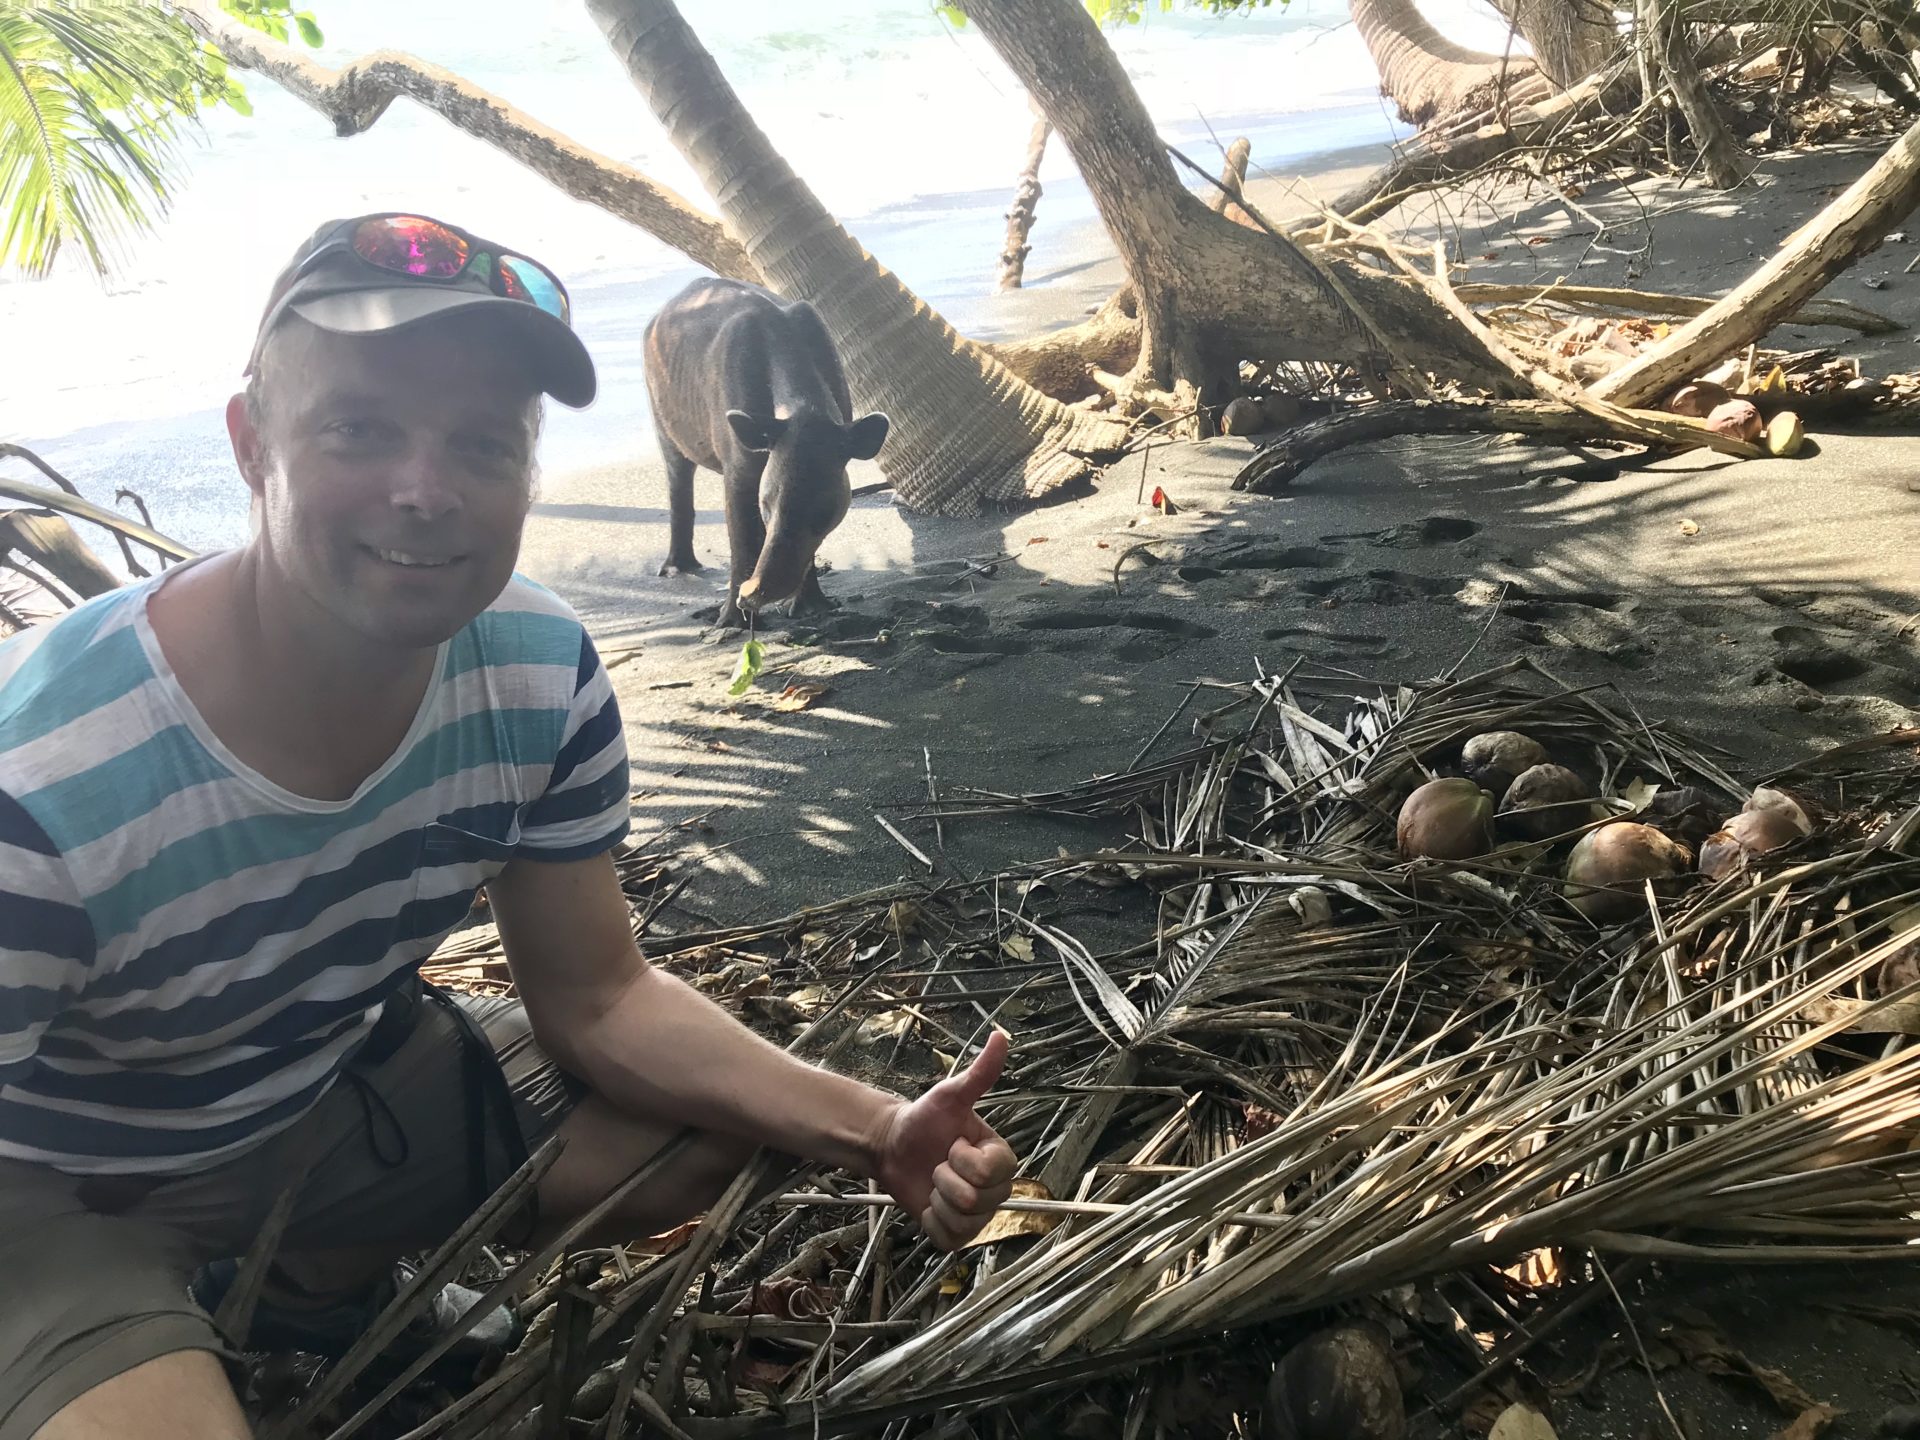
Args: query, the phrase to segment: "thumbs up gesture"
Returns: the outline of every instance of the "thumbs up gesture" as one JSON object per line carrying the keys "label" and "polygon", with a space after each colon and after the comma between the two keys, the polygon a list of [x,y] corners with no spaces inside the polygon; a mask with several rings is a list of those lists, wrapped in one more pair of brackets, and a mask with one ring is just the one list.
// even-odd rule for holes
{"label": "thumbs up gesture", "polygon": [[975,1106],[1000,1078],[1009,1048],[1004,1032],[995,1031],[967,1071],[940,1082],[914,1101],[901,1103],[892,1114],[878,1150],[874,1179],[919,1222],[924,1232],[943,1250],[956,1250],[977,1233],[1009,1195],[1017,1161],[1010,1147],[975,1112]]}

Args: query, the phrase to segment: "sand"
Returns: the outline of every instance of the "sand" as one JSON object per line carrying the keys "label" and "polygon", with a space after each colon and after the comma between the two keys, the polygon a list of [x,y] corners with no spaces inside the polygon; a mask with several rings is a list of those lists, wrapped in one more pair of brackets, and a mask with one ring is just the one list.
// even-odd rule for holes
{"label": "sand", "polygon": [[[580,606],[604,644],[627,719],[639,832],[669,831],[698,873],[660,922],[666,931],[762,919],[926,870],[876,823],[884,813],[951,877],[1124,838],[1123,831],[1038,818],[948,821],[942,846],[914,811],[932,768],[941,789],[1041,790],[1126,766],[1201,678],[1233,680],[1298,664],[1299,683],[1332,692],[1529,655],[1566,682],[1613,685],[1645,714],[1715,740],[1754,778],[1823,746],[1915,720],[1920,688],[1920,442],[1881,434],[1820,434],[1806,459],[1731,463],[1703,453],[1627,469],[1618,456],[1472,438],[1398,440],[1331,456],[1274,499],[1235,493],[1231,481],[1254,447],[1242,439],[1165,446],[1121,463],[1090,492],[1027,511],[967,521],[927,519],[868,496],[823,548],[835,613],[817,626],[766,629],[769,673],[740,701],[725,696],[742,635],[710,629],[723,586],[725,538],[716,508],[702,511],[698,547],[715,568],[703,577],[657,577],[666,545],[664,487],[648,448],[628,467],[548,477],[523,566]],[[1865,153],[1828,152],[1767,161],[1751,191],[1733,199],[1662,182],[1579,197],[1585,216],[1549,199],[1501,221],[1486,214],[1423,218],[1427,236],[1446,226],[1480,279],[1621,284],[1719,294],[1870,161]],[[1684,1303],[1704,1310],[1748,1353],[1851,1411],[1829,1434],[1866,1436],[1887,1406],[1905,1402],[1909,1344],[1888,1328],[1818,1307],[1865,1301],[1917,1309],[1909,1270],[1832,1266],[1795,1272],[1664,1269],[1656,1286],[1623,1282],[1646,1328]],[[994,337],[1071,321],[1111,291],[1119,271],[1096,233],[1038,251],[1027,292],[983,299],[952,317],[970,333]],[[1598,1308],[1568,1343],[1624,1359],[1573,1408],[1556,1407],[1563,1440],[1672,1434],[1614,1311]],[[1773,1436],[1785,1420],[1759,1397],[1681,1367],[1661,1374],[1657,1386],[1692,1436]],[[1826,292],[1920,323],[1920,278],[1899,273],[1920,246],[1895,240]],[[1867,341],[1843,331],[1782,332],[1782,346],[1836,345],[1877,373],[1915,368],[1915,330]],[[1124,898],[1098,897],[1071,917],[1090,944],[1125,933]],[[1307,187],[1263,176],[1255,199],[1274,214],[1298,213]],[[784,713],[777,697],[789,682],[831,687],[810,710]],[[1310,188],[1329,195],[1376,158],[1368,153]],[[1170,751],[1208,697],[1202,690],[1161,745]],[[1141,502],[1157,485],[1180,507],[1169,517]]]}
{"label": "sand", "polygon": [[[873,820],[923,800],[929,759],[942,787],[1041,788],[1123,767],[1199,676],[1232,680],[1295,663],[1327,684],[1434,676],[1476,645],[1475,665],[1528,653],[1572,683],[1614,683],[1649,715],[1684,722],[1764,772],[1824,744],[1902,723],[1920,702],[1920,444],[1883,435],[1821,434],[1811,458],[1733,464],[1703,453],[1624,470],[1619,457],[1475,437],[1392,441],[1329,457],[1276,499],[1235,493],[1230,483],[1254,445],[1242,439],[1166,445],[1122,463],[1088,494],[1020,513],[966,521],[916,517],[879,495],[862,499],[822,551],[838,612],[818,627],[766,630],[772,674],[738,703],[725,696],[742,636],[709,629],[724,579],[724,538],[714,481],[703,479],[698,547],[713,568],[703,577],[657,577],[666,546],[664,488],[650,451],[630,467],[547,478],[522,565],[578,605],[604,641],[628,721],[640,829],[704,820],[708,871],[687,890],[678,924],[745,920],[923,870]],[[1549,202],[1509,223],[1458,228],[1478,278],[1580,278],[1714,294],[1867,162],[1861,154],[1828,152],[1768,162],[1754,193],[1738,200],[1660,183],[1579,201],[1616,228],[1602,241],[1583,218]],[[1069,320],[1109,290],[1117,270],[1095,252],[1035,274],[1033,290],[984,302],[966,327],[987,334],[1018,319]],[[1079,839],[1047,826],[950,824],[939,868],[971,874]],[[1897,275],[1919,246],[1895,242],[1828,291],[1920,322],[1920,279]],[[1836,343],[1875,370],[1908,368],[1912,331],[1864,343],[1845,331],[1783,335],[1782,344]],[[831,685],[832,693],[804,714],[774,709],[785,681]],[[1139,501],[1158,486],[1181,508],[1167,517]],[[1260,203],[1284,210],[1286,181],[1266,178]],[[1884,291],[1860,283],[1883,269],[1895,272]],[[925,849],[931,827],[900,821]]]}

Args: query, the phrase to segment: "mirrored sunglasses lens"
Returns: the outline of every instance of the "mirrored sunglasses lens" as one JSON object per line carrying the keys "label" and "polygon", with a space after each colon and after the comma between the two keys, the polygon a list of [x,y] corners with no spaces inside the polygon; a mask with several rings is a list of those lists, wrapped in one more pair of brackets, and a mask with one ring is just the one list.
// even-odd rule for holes
{"label": "mirrored sunglasses lens", "polygon": [[556,280],[537,264],[518,256],[506,256],[501,259],[500,268],[507,293],[512,297],[528,300],[562,321],[568,320],[568,301]]}
{"label": "mirrored sunglasses lens", "polygon": [[469,246],[459,235],[437,222],[420,217],[401,216],[363,221],[356,229],[353,241],[354,252],[363,260],[392,272],[433,279],[448,279],[460,273],[469,259]]}

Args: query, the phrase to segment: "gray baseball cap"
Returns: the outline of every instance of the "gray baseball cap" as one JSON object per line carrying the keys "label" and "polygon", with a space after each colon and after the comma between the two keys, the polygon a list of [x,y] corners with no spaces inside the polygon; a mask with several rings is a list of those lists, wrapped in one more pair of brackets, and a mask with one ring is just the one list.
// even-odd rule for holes
{"label": "gray baseball cap", "polygon": [[556,275],[539,261],[443,222],[413,214],[378,214],[326,222],[299,248],[276,282],[260,323],[246,373],[252,374],[270,330],[289,312],[327,332],[352,335],[392,331],[457,312],[488,310],[518,332],[525,355],[543,391],[573,409],[587,406],[595,396],[598,382],[590,355],[570,324],[570,298]]}

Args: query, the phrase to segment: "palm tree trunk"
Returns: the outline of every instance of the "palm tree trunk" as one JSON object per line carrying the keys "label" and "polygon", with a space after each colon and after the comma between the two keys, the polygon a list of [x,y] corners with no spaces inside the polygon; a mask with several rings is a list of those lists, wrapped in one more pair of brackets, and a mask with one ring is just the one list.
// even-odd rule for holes
{"label": "palm tree trunk", "polygon": [[1558,87],[1566,90],[1602,70],[1612,61],[1621,43],[1610,4],[1603,0],[1496,0],[1496,6],[1524,37],[1540,71]]}
{"label": "palm tree trunk", "polygon": [[1426,20],[1413,0],[1349,0],[1349,11],[1376,64],[1383,93],[1395,102],[1403,119],[1419,126],[1463,109],[1472,97],[1531,71],[1533,63],[1470,50],[1445,38]]}
{"label": "palm tree trunk", "polygon": [[785,297],[815,302],[835,340],[860,404],[888,412],[894,427],[879,461],[907,505],[935,513],[968,513],[989,502],[1040,495],[1089,472],[1088,453],[1115,453],[1125,441],[1125,429],[1113,421],[1073,411],[1037,391],[958,333],[871,256],[834,220],[759,129],[671,0],[588,0],[588,8],[681,153],[687,158],[770,287]]}

